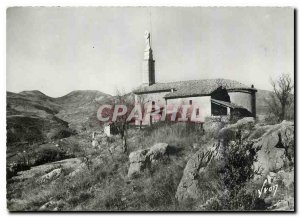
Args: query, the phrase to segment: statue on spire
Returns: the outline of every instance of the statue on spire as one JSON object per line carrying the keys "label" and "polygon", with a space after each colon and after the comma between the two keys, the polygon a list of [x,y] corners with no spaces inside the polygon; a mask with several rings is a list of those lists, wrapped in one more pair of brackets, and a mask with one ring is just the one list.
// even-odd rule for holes
{"label": "statue on spire", "polygon": [[155,60],[153,60],[153,56],[151,47],[150,34],[148,31],[145,31],[144,38],[145,36],[146,47],[144,51],[143,71],[143,84],[149,85],[149,86],[155,83]]}
{"label": "statue on spire", "polygon": [[150,50],[151,49],[150,40],[150,34],[146,29],[145,34],[145,38],[146,46],[146,50]]}

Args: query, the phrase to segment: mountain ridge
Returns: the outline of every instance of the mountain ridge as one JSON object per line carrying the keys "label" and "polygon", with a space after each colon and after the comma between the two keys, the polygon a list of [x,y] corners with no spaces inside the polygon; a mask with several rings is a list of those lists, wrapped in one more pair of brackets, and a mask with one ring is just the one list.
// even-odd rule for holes
{"label": "mountain ridge", "polygon": [[16,144],[48,141],[60,135],[71,135],[68,132],[79,130],[88,126],[93,127],[97,125],[96,116],[97,108],[101,101],[111,96],[100,91],[88,90],[81,90],[73,91],[61,97],[57,98],[50,97],[38,90],[30,90],[28,91],[22,91],[18,93],[7,91],[6,119],[7,123],[7,141],[8,147]]}

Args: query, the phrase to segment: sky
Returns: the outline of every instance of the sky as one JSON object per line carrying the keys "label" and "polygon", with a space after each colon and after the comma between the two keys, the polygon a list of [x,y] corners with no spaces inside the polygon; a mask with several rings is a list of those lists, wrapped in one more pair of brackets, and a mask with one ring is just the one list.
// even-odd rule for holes
{"label": "sky", "polygon": [[7,9],[7,41],[6,45],[7,71],[7,91],[18,92],[25,90],[38,90],[52,97],[62,96],[74,90],[97,90],[110,94],[115,94],[117,90],[128,92],[140,85],[142,81],[143,52],[145,48],[144,31],[148,30],[151,34],[153,54],[155,60],[156,82],[165,82],[200,79],[221,78],[233,79],[250,86],[252,83],[256,88],[271,90],[270,79],[274,79],[284,72],[294,76],[294,8],[268,8],[250,7],[236,8],[214,7],[203,8],[199,7],[88,7],[15,7]]}

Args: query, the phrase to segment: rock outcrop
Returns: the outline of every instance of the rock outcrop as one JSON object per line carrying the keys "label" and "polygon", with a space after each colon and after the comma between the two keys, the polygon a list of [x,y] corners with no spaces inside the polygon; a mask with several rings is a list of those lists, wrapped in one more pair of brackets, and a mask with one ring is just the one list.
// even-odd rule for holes
{"label": "rock outcrop", "polygon": [[147,160],[147,154],[148,150],[138,150],[138,151],[130,153],[129,157],[130,165],[128,172],[128,177],[132,177],[137,174],[141,172],[142,170],[146,168]]}
{"label": "rock outcrop", "polygon": [[150,161],[153,162],[159,159],[160,158],[161,158],[165,155],[166,155],[168,148],[169,147],[168,144],[164,143],[158,143],[156,144],[150,148],[150,149],[147,154],[147,157],[148,155]]}
{"label": "rock outcrop", "polygon": [[62,171],[62,169],[60,168],[56,168],[58,169],[55,169],[48,173],[40,177],[38,181],[41,183],[42,183],[55,180],[56,179],[61,175]]}
{"label": "rock outcrop", "polygon": [[225,152],[227,145],[234,144],[253,144],[252,148],[257,151],[256,156],[256,160],[253,164],[255,170],[259,170],[260,174],[255,176],[251,182],[255,182],[257,186],[262,186],[266,177],[271,177],[270,187],[278,184],[278,193],[273,192],[260,197],[268,207],[268,210],[294,210],[294,198],[293,194],[294,186],[294,123],[286,121],[276,125],[267,125],[255,124],[254,118],[244,118],[233,124],[226,125],[219,131],[218,136],[219,142],[215,141],[215,145],[209,150],[205,151],[201,150],[194,154],[187,163],[181,180],[177,188],[176,198],[179,203],[183,204],[191,199],[197,202],[197,209],[202,209],[209,200],[218,200],[218,196],[224,195],[224,189],[220,189],[225,185],[218,174],[216,174],[217,168],[222,168],[222,163],[225,156]]}
{"label": "rock outcrop", "polygon": [[287,167],[294,162],[294,123],[285,121],[281,123],[276,125],[271,125],[267,127],[264,127],[264,132],[262,136],[256,141],[254,145],[255,147],[260,146],[261,150],[257,154],[257,160],[254,164],[255,169],[260,169],[262,175],[266,175],[271,171],[280,171],[283,167]]}
{"label": "rock outcrop", "polygon": [[254,118],[250,117],[246,117],[237,121],[235,124],[231,124],[227,125],[220,130],[218,135],[220,139],[221,138],[226,139],[230,139],[238,137],[240,137],[240,139],[244,139],[248,137],[251,129],[254,127],[255,122]]}
{"label": "rock outcrop", "polygon": [[190,199],[194,199],[201,203],[204,203],[212,197],[214,196],[214,192],[211,191],[211,188],[207,188],[209,184],[209,180],[205,180],[206,178],[207,172],[210,166],[211,161],[215,159],[218,154],[219,144],[213,146],[210,150],[205,151],[201,150],[195,153],[187,163],[183,173],[183,176],[177,188],[176,197],[179,203],[185,202]]}
{"label": "rock outcrop", "polygon": [[169,145],[165,143],[158,143],[154,145],[149,149],[146,149],[140,150],[130,153],[129,157],[130,165],[128,171],[128,177],[131,178],[138,174],[142,172],[146,167],[151,165],[151,163],[154,163],[161,159],[168,154]]}

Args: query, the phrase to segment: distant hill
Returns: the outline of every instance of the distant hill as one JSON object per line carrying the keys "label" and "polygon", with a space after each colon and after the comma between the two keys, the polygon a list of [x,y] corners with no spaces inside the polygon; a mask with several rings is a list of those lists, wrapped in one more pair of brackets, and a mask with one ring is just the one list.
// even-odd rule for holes
{"label": "distant hill", "polygon": [[7,144],[20,143],[30,143],[40,141],[44,141],[52,138],[57,136],[63,132],[69,132],[70,130],[68,126],[68,123],[60,119],[55,116],[59,111],[62,107],[55,102],[51,97],[47,96],[39,91],[22,91],[24,92],[17,93],[7,92]]}
{"label": "distant hill", "polygon": [[7,92],[7,115],[16,114],[22,114],[24,113],[29,114],[33,114],[44,117],[50,114],[54,115],[55,114],[61,109],[61,106],[55,102],[53,98],[47,96],[39,91],[22,91],[24,92],[17,93]]}
{"label": "distant hill", "polygon": [[62,108],[56,116],[70,123],[70,127],[77,129],[95,127],[98,125],[97,115],[97,111],[100,105],[105,103],[109,101],[112,96],[99,91],[89,90],[80,90],[76,91],[73,91],[63,97],[55,98],[56,103],[62,106]]}
{"label": "distant hill", "polygon": [[55,98],[54,97],[55,102],[59,104],[67,107],[80,106],[85,105],[86,103],[90,104],[94,102],[100,101],[106,97],[110,97],[111,96],[107,94],[99,91],[93,90],[76,90],[78,91],[73,91],[66,95],[61,97]]}
{"label": "distant hill", "polygon": [[110,97],[110,95],[97,91],[74,91],[62,97],[54,98],[48,96],[37,90],[25,91],[19,93],[7,92],[7,140],[8,144],[15,143],[25,143],[39,141],[43,141],[48,139],[67,136],[73,129],[96,126],[97,123],[96,114],[98,107],[101,103]]}
{"label": "distant hill", "polygon": [[257,114],[260,115],[267,114],[268,112],[268,106],[266,100],[268,100],[272,97],[270,96],[274,93],[271,91],[258,89],[257,93],[256,94],[256,106]]}

